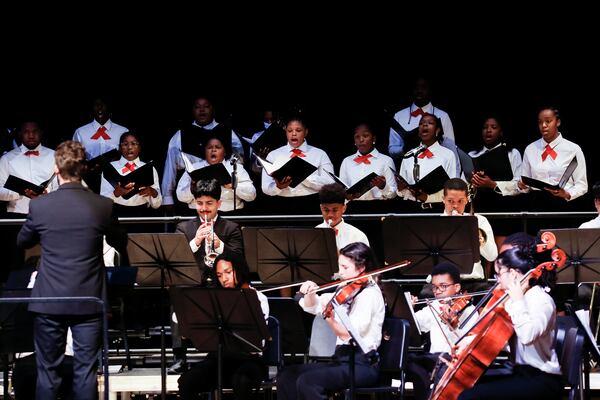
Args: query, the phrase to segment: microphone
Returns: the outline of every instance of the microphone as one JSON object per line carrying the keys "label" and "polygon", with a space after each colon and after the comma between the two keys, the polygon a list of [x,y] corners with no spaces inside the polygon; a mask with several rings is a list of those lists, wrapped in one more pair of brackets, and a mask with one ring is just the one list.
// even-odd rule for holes
{"label": "microphone", "polygon": [[239,160],[240,157],[238,153],[233,153],[230,159],[230,163],[231,165],[235,165]]}
{"label": "microphone", "polygon": [[418,147],[411,150],[404,154],[403,158],[409,158],[415,156],[416,156],[421,153],[427,149],[427,146],[423,144],[420,144]]}

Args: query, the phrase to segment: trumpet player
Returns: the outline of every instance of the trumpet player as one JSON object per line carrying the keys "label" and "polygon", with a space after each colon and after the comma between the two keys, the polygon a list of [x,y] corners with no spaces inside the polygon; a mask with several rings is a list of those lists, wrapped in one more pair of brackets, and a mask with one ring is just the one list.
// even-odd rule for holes
{"label": "trumpet player", "polygon": [[[465,215],[465,208],[469,201],[468,194],[468,187],[466,182],[459,178],[452,178],[445,182],[443,190],[443,197],[444,211],[443,215],[448,216],[460,216]],[[498,251],[494,238],[494,234],[491,226],[486,217],[478,214],[473,214],[477,219],[478,225],[480,249],[480,254],[482,258],[491,262],[495,260],[498,255]],[[485,278],[484,272],[481,261],[474,264],[472,273],[460,275],[462,280],[480,280]]]}
{"label": "trumpet player", "polygon": [[[216,282],[212,265],[206,265],[218,255],[226,251],[243,256],[243,244],[241,231],[239,225],[231,221],[219,217],[218,210],[221,204],[221,187],[216,179],[206,181],[199,181],[193,186],[192,190],[195,200],[198,217],[192,220],[182,222],[177,225],[176,232],[185,234],[198,266],[203,271],[203,283]],[[173,351],[175,362],[168,370],[169,373],[179,373],[187,370],[186,355],[186,349],[179,336],[176,322],[172,327]]]}

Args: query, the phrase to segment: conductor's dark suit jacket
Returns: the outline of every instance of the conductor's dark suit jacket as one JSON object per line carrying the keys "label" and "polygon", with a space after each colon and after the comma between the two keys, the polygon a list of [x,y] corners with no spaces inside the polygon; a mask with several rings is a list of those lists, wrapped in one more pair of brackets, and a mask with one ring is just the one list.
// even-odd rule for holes
{"label": "conductor's dark suit jacket", "polygon": [[[126,232],[118,228],[118,223],[112,216],[112,200],[95,194],[78,183],[64,183],[56,191],[32,200],[27,218],[17,237],[17,246],[27,248],[41,242],[41,260],[38,273],[31,297],[91,296],[106,299],[106,283],[103,258],[103,236],[106,235],[107,242],[114,247],[123,248],[127,240]],[[28,310],[40,313],[63,315],[81,315],[98,313],[101,309],[94,303],[47,303],[31,303]]]}
{"label": "conductor's dark suit jacket", "polygon": [[[214,229],[215,234],[217,235],[224,244],[224,251],[231,251],[239,254],[243,254],[243,241],[241,231],[239,226],[237,223],[218,217],[215,222]],[[202,223],[199,217],[197,217],[192,220],[182,222],[177,225],[176,232],[184,233],[189,242],[195,237],[195,236],[198,229]],[[203,270],[207,268],[206,264],[204,263],[205,249],[204,242],[203,242],[196,253],[194,253],[197,264]]]}

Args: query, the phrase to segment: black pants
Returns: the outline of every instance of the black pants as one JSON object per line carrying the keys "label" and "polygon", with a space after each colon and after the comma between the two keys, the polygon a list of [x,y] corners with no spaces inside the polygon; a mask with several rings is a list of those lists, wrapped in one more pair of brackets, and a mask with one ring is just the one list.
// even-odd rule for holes
{"label": "black pants", "polygon": [[73,399],[93,400],[98,398],[97,379],[98,356],[100,348],[101,317],[97,315],[80,315],[82,316],[36,314],[34,318],[34,337],[37,365],[37,372],[36,399],[43,400],[56,399],[62,380],[59,370],[63,361],[68,327],[71,327],[73,339]]}
{"label": "black pants", "polygon": [[429,353],[427,354],[409,354],[407,362],[406,373],[407,382],[408,381],[412,382],[416,400],[427,400],[430,394],[431,374],[434,369],[440,353]]}
{"label": "black pants", "polygon": [[[277,377],[277,400],[316,399],[328,399],[327,392],[344,390],[350,386],[348,346],[338,346],[334,355],[334,361],[329,363],[314,363],[290,366],[283,369]],[[365,355],[359,352],[355,358],[355,386],[360,387],[370,386],[376,383],[379,375],[378,367],[371,364]]]}
{"label": "black pants", "polygon": [[[223,387],[233,389],[236,399],[249,399],[253,389],[259,387],[266,375],[266,367],[258,356],[254,357],[241,355],[237,356],[229,354],[223,357],[223,367],[222,371]],[[218,384],[217,369],[218,365],[216,356],[213,354],[209,354],[206,359],[196,365],[191,369],[183,373],[178,380],[180,398],[184,400],[199,399],[199,393],[210,392],[218,388]]]}
{"label": "black pants", "polygon": [[466,390],[459,396],[459,400],[481,399],[492,400],[496,399],[501,400],[507,399],[516,400],[522,399],[525,400],[559,400],[562,398],[563,386],[561,382],[561,376],[546,373],[533,367],[525,365],[518,365],[514,367],[512,375],[502,376],[480,380],[473,388]]}

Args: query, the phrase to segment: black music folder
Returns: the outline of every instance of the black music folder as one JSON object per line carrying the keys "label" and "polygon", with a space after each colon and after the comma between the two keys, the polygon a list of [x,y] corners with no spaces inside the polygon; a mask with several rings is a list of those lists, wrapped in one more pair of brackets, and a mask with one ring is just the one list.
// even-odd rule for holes
{"label": "black music folder", "polygon": [[361,179],[353,185],[349,186],[345,183],[338,177],[334,174],[328,171],[327,172],[332,178],[335,182],[345,187],[347,195],[353,195],[356,199],[360,197],[370,190],[373,186],[371,183],[372,180],[378,176],[378,175],[372,172]]}
{"label": "black music folder", "polygon": [[446,171],[442,166],[438,166],[432,171],[416,183],[412,185],[408,184],[405,179],[395,172],[394,173],[397,178],[402,182],[409,186],[412,190],[420,190],[429,195],[436,193],[443,189],[445,182],[450,179]]}
{"label": "black music folder", "polygon": [[188,172],[193,182],[197,182],[203,180],[209,180],[216,179],[221,186],[232,183],[232,178],[223,163],[218,163],[216,164],[210,165],[194,170]]}
{"label": "black music folder", "polygon": [[542,190],[547,188],[553,190],[563,189],[568,181],[571,177],[578,164],[577,157],[574,157],[569,164],[562,176],[557,185],[553,185],[546,182],[525,176],[521,177],[522,181],[528,186]]}
{"label": "black music folder", "polygon": [[113,161],[117,160],[121,157],[121,153],[116,149],[112,149],[102,154],[87,161],[88,171],[92,171],[98,169],[102,169],[108,164]]}
{"label": "black music folder", "polygon": [[260,162],[267,174],[275,179],[280,181],[287,176],[291,176],[292,180],[290,187],[294,188],[301,183],[318,168],[306,161],[301,157],[298,156],[290,158],[285,164],[278,169],[274,169],[274,164],[261,158],[262,157],[257,156],[257,160]]}
{"label": "black music folder", "polygon": [[32,191],[38,195],[42,194],[52,180],[55,176],[54,174],[47,180],[38,185],[10,174],[4,185],[4,188],[15,192],[21,195],[25,195],[25,190],[28,189]]}
{"label": "black music folder", "polygon": [[477,157],[473,157],[473,163],[476,171],[482,171],[487,176],[496,181],[511,181],[513,178],[513,173],[508,154],[508,150],[504,144],[494,149],[484,153]]}
{"label": "black music folder", "polygon": [[118,184],[124,186],[132,182],[134,183],[134,189],[122,197],[128,199],[139,193],[141,187],[146,187],[154,185],[154,176],[153,161],[151,161],[138,168],[126,175],[121,175],[112,165],[108,165],[103,171],[104,178],[115,188]]}
{"label": "black music folder", "polygon": [[285,131],[280,126],[273,122],[254,142],[247,138],[242,138],[249,144],[253,151],[259,153],[263,148],[267,148],[270,151],[278,148],[286,144],[286,138]]}

